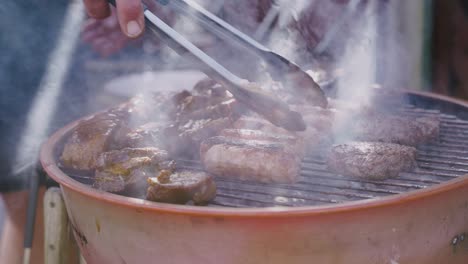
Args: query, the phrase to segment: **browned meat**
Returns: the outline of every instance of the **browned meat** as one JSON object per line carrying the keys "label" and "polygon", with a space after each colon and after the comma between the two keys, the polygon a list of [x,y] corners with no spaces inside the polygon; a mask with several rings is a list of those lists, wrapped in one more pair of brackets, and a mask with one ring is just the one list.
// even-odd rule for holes
{"label": "browned meat", "polygon": [[176,106],[174,102],[171,99],[172,94],[168,93],[155,93],[150,95],[140,95],[136,96],[127,102],[119,106],[109,110],[108,112],[117,114],[123,118],[128,124],[129,128],[135,128],[141,125],[145,124],[149,122],[158,122],[163,121],[167,119],[167,114],[174,110]]}
{"label": "browned meat", "polygon": [[118,132],[121,127],[122,121],[121,117],[120,117],[114,113],[105,112],[105,113],[98,114],[92,118],[81,122],[65,143],[61,158],[62,163],[66,167],[81,170],[86,170],[95,169],[97,156],[108,150],[113,140],[114,135]]}
{"label": "browned meat", "polygon": [[[237,103],[231,95],[225,91],[222,87],[218,87],[218,89],[211,88],[207,91],[205,91],[201,94],[191,94],[190,92],[184,91],[178,94],[173,97],[173,101],[176,102],[176,106],[174,116],[176,118],[188,119],[193,118],[197,118],[189,116],[193,113],[196,112],[204,111],[211,114],[210,108],[213,108],[217,106],[221,106],[225,105],[230,106],[233,108],[237,107],[240,110]],[[236,109],[232,109],[233,111]],[[232,114],[231,112],[228,114]]]}
{"label": "browned meat", "polygon": [[304,120],[306,121],[308,127],[307,127],[306,131],[300,132],[291,132],[275,126],[263,119],[258,117],[250,117],[248,116],[239,118],[234,124],[233,127],[237,129],[242,129],[259,130],[265,133],[296,137],[301,138],[304,143],[305,152],[310,152],[316,150],[319,146],[331,144],[332,140],[331,128],[330,127],[332,120],[324,116],[313,116],[304,116]]}
{"label": "browned meat", "polygon": [[360,117],[352,124],[352,132],[356,140],[363,141],[371,141],[395,143],[410,146],[415,146],[432,140],[438,136],[438,128],[439,124],[437,120],[433,120],[426,118],[415,118],[404,116],[389,115],[373,113],[371,114],[367,114]]}
{"label": "browned meat", "polygon": [[280,143],[252,140],[246,140],[234,138],[230,138],[218,136],[203,141],[200,150],[201,159],[206,171],[213,174],[221,177],[236,178],[244,180],[248,180],[264,182],[291,183],[296,181],[299,175],[300,170],[301,158],[299,154],[291,151],[291,149],[284,144]]}
{"label": "browned meat", "polygon": [[[168,100],[171,102],[166,105],[174,105],[166,109],[158,108],[158,109],[170,111],[169,116],[172,120],[156,119],[155,122],[149,122],[127,131],[116,139],[113,149],[118,149],[126,147],[145,147],[147,146],[156,147],[167,150],[171,155],[178,156],[182,155],[191,157],[198,156],[199,152],[199,144],[204,139],[218,134],[221,130],[230,126],[240,115],[242,109],[233,97],[226,93],[214,92],[217,88],[210,87],[205,90],[199,88],[199,95],[194,95],[190,92],[184,91],[174,95]],[[160,102],[159,105],[165,105]]]}
{"label": "browned meat", "polygon": [[299,136],[295,136],[291,134],[290,135],[284,134],[270,133],[264,132],[260,130],[240,129],[226,129],[220,132],[220,136],[231,138],[235,138],[247,140],[251,140],[272,142],[281,143],[286,145],[286,146],[291,148],[291,151],[296,152],[301,155],[304,155],[305,151],[305,147],[303,138]]}
{"label": "browned meat", "polygon": [[215,97],[221,97],[225,98],[230,97],[229,93],[227,91],[221,84],[219,84],[215,81],[209,78],[207,78],[202,80],[195,85],[193,90],[200,95],[205,95]]}
{"label": "browned meat", "polygon": [[241,129],[260,130],[266,133],[285,134],[287,134],[292,133],[282,128],[276,126],[272,124],[268,121],[260,117],[252,116],[243,116],[237,120],[233,125],[233,128],[237,129]]}
{"label": "browned meat", "polygon": [[422,135],[422,139],[424,139],[423,143],[430,141],[438,140],[440,131],[440,120],[438,116],[430,116],[426,117],[420,117],[415,120],[417,126],[421,132]]}
{"label": "browned meat", "polygon": [[210,175],[201,171],[195,171],[184,170],[175,172],[166,171],[162,171],[158,177],[148,178],[147,182],[149,186],[147,190],[146,199],[153,201],[160,202],[181,204],[185,204],[191,201],[197,205],[201,205],[206,204],[216,196],[216,187],[215,183]]}
{"label": "browned meat", "polygon": [[198,156],[199,152],[199,145],[202,140],[216,135],[222,130],[231,126],[234,121],[243,113],[244,109],[224,88],[208,78],[198,83],[192,92],[183,91],[172,98],[176,104],[175,111],[171,114],[173,121],[162,130],[159,141],[164,143],[164,148],[174,155],[181,155],[191,157]]}
{"label": "browned meat", "polygon": [[108,152],[102,153],[97,160],[96,166],[94,187],[98,189],[113,192],[121,192],[135,184],[143,181],[147,178],[156,174],[161,170],[173,170],[175,167],[175,162],[169,159],[167,152],[156,148],[126,148],[121,150],[116,150]]}
{"label": "browned meat", "polygon": [[202,108],[183,115],[179,116],[180,121],[184,121],[202,119],[210,118],[211,119],[229,117],[233,119],[237,119],[241,114],[243,112],[241,107],[235,99],[231,98],[219,102],[219,103]]}
{"label": "browned meat", "polygon": [[[119,106],[112,108],[105,112],[98,114],[91,118],[81,122],[65,143],[61,158],[63,165],[70,168],[81,170],[90,170],[94,169],[98,155],[104,152],[125,147],[134,147],[128,141],[136,142],[136,134],[142,133],[138,129],[147,131],[147,128],[139,128],[135,131],[134,128],[146,123],[150,120],[154,122],[162,123],[166,117],[162,112],[162,109],[167,109],[169,105],[173,105],[168,98],[170,98],[168,94],[154,94],[152,98],[145,100],[142,96],[138,96]],[[132,136],[127,134],[135,132]],[[138,146],[146,146],[139,143]]]}
{"label": "browned meat", "polygon": [[412,169],[416,163],[416,148],[389,143],[363,142],[350,142],[344,144],[333,146],[328,157],[327,162],[328,168],[333,171],[340,174],[357,178],[381,180],[397,176],[402,171]]}
{"label": "browned meat", "polygon": [[167,123],[163,122],[149,122],[134,129],[126,132],[127,133],[116,138],[114,143],[112,149],[133,148],[150,147],[156,147],[162,149],[168,150],[167,148],[169,144],[177,144],[177,142],[170,141],[168,137],[164,134],[167,128]]}
{"label": "browned meat", "polygon": [[189,138],[194,141],[199,143],[203,140],[210,137],[217,135],[221,131],[229,126],[233,122],[228,118],[223,118],[219,119],[211,119],[191,120],[186,123],[178,127],[180,132],[179,136],[182,138]]}

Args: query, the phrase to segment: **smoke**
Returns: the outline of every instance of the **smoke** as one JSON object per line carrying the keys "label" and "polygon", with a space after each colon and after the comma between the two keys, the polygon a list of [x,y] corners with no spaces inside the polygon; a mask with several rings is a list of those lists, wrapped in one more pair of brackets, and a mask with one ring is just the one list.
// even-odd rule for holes
{"label": "smoke", "polygon": [[346,41],[347,44],[344,50],[344,55],[339,59],[337,63],[344,73],[338,81],[337,92],[337,98],[363,106],[368,106],[371,102],[372,88],[376,81],[376,72],[377,66],[376,61],[377,55],[377,20],[376,5],[377,1],[370,1],[363,12],[361,20],[356,21],[351,33]]}

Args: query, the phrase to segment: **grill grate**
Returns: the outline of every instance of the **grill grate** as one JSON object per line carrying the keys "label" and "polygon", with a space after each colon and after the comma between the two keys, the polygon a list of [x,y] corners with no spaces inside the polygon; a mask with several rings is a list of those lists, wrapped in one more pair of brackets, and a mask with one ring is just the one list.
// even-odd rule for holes
{"label": "grill grate", "polygon": [[[438,116],[441,121],[439,142],[418,146],[417,168],[410,172],[403,172],[396,178],[379,181],[357,179],[336,174],[327,170],[324,157],[316,153],[306,157],[303,161],[301,174],[298,182],[294,184],[270,184],[217,178],[218,191],[217,197],[209,206],[240,207],[299,206],[333,204],[382,197],[422,189],[468,174],[468,122],[451,115],[443,114],[436,110],[427,110],[409,106],[403,109],[405,114],[416,116]],[[179,160],[178,164],[185,168],[198,170],[202,167],[198,161],[184,160]]]}
{"label": "grill grate", "polygon": [[[303,160],[301,174],[297,183],[293,184],[268,184],[255,182],[216,178],[218,189],[216,198],[208,206],[238,207],[303,206],[333,204],[388,196],[426,188],[450,180],[468,173],[468,121],[461,120],[455,116],[442,113],[437,110],[427,110],[409,106],[401,109],[406,115],[421,116],[438,116],[441,122],[439,142],[418,146],[417,168],[410,172],[403,172],[396,178],[379,181],[357,179],[332,173],[326,168],[325,159],[320,153],[313,153]],[[177,160],[178,166],[188,169],[201,170],[201,165],[199,161],[189,160]],[[73,178],[83,183],[90,184],[91,178],[68,172]]]}

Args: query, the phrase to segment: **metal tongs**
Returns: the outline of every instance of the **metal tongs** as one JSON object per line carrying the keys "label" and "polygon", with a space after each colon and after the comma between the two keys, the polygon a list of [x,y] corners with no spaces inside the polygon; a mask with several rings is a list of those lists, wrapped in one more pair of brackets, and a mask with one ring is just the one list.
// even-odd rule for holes
{"label": "metal tongs", "polygon": [[[239,77],[228,70],[164,22],[160,18],[150,11],[147,5],[143,4],[146,27],[151,32],[163,40],[180,55],[189,55],[203,65],[203,70],[206,74],[225,86],[237,100],[264,117],[272,123],[291,131],[304,131],[306,126],[302,117],[298,112],[292,111],[286,103],[267,94],[259,89],[252,89],[248,81]],[[300,67],[281,56],[273,52],[253,39],[236,29],[229,24],[203,8],[192,0],[157,0],[160,4],[169,6],[176,11],[185,14],[222,39],[228,39],[235,42],[264,60],[267,69],[275,80],[285,83],[288,87],[292,87],[296,95],[315,105],[324,107],[328,104],[324,93],[310,75],[303,71]],[[115,5],[114,0],[108,0],[111,4]]]}

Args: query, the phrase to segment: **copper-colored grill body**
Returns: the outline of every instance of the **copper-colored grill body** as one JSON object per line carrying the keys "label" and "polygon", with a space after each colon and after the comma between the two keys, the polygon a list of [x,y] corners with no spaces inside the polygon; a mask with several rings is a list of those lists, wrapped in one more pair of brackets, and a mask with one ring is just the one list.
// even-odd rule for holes
{"label": "copper-colored grill body", "polygon": [[[468,120],[468,103],[423,93],[408,92],[410,97],[427,109],[417,113],[424,115],[434,114],[436,106],[441,109],[442,120],[440,142],[419,147],[418,170],[402,174],[397,178],[381,182],[354,180],[328,172],[320,157],[305,158],[301,180],[295,185],[266,185],[218,180],[218,197],[210,207],[200,207],[160,204],[98,191],[73,179],[57,167],[56,153],[64,137],[76,126],[76,122],[60,130],[50,138],[41,150],[41,161],[48,174],[61,185],[73,229],[87,263],[313,263],[412,263],[434,264],[439,263],[468,263],[468,169]],[[183,165],[196,168],[198,164],[186,160]],[[460,113],[464,120],[451,116],[455,112]]]}

